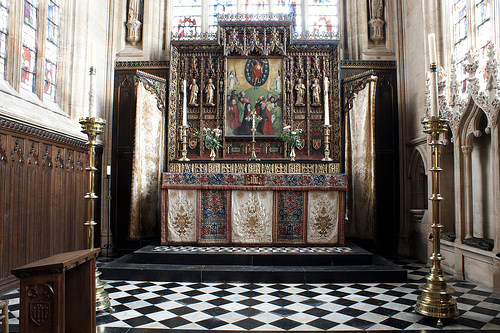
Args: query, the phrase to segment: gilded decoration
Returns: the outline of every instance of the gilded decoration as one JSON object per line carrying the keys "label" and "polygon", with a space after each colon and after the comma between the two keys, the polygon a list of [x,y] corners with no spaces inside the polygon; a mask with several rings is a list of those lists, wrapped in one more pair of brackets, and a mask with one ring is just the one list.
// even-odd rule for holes
{"label": "gilded decoration", "polygon": [[242,163],[218,163],[192,162],[174,162],[169,164],[168,170],[171,172],[210,172],[233,173],[264,173],[268,174],[277,173],[340,173],[340,163],[319,162],[315,163],[250,163],[246,164]]}
{"label": "gilded decoration", "polygon": [[196,190],[180,190],[170,189],[168,192],[168,240],[176,242],[192,242],[196,241]]}
{"label": "gilded decoration", "polygon": [[272,243],[272,191],[233,191],[232,206],[233,221],[232,236],[232,241],[236,243]]}
{"label": "gilded decoration", "polygon": [[[314,163],[324,157],[323,126],[327,120],[332,126],[329,139],[332,162],[341,163],[341,131],[338,48],[339,44],[338,35],[332,34],[305,33],[300,35],[291,35],[292,16],[287,14],[252,15],[242,14],[219,15],[217,35],[173,35],[171,40],[170,81],[168,92],[168,119],[167,166],[169,170],[180,170],[168,167],[179,157],[178,129],[184,117],[183,96],[187,97],[186,120],[190,133],[208,127],[221,129],[225,135],[222,141],[221,158],[247,160],[251,151],[248,147],[252,135],[247,117],[250,112],[258,114],[262,119],[255,124],[257,153],[262,161],[279,158],[287,158],[283,143],[274,139],[285,125],[303,129],[304,146],[297,151],[297,159]],[[210,150],[190,142],[187,148],[187,157],[191,163],[209,158]],[[260,172],[288,172],[288,167],[273,164],[273,166],[260,167]],[[243,172],[247,167],[238,166],[239,161],[225,162],[232,165],[231,172]],[[202,166],[197,165],[192,167],[193,172],[205,172]],[[227,172],[229,168],[221,167],[220,171]],[[187,87],[182,87],[185,79]]]}
{"label": "gilded decoration", "polygon": [[307,241],[311,243],[336,243],[338,240],[338,211],[330,209],[333,207],[338,207],[338,192],[328,191],[310,191],[308,198],[308,227]]}

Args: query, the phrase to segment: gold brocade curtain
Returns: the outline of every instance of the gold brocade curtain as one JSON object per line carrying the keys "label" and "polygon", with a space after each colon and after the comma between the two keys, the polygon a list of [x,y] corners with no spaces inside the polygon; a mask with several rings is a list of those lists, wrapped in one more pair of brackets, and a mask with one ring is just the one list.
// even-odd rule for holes
{"label": "gold brocade curtain", "polygon": [[377,77],[371,76],[364,79],[353,92],[352,106],[346,115],[346,172],[348,176],[347,212],[348,220],[345,227],[347,236],[365,239],[375,239],[376,206],[375,187],[375,153],[374,130],[375,100],[375,94]]}
{"label": "gold brocade curtain", "polygon": [[136,94],[137,98],[134,151],[132,170],[132,190],[130,212],[129,238],[136,239],[158,235],[159,208],[160,202],[160,183],[164,160],[164,135],[165,129],[164,108],[158,95],[165,92],[165,80],[155,77],[155,82],[146,74],[136,76]]}

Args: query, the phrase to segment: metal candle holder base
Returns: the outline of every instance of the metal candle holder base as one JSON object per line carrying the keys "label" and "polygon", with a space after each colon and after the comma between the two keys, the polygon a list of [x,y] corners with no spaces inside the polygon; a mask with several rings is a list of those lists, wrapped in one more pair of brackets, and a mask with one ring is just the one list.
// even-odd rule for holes
{"label": "metal candle holder base", "polygon": [[[96,139],[98,135],[102,133],[106,122],[104,119],[92,117],[80,118],[79,122],[82,126],[82,132],[88,136],[88,140],[87,144],[89,149],[89,165],[86,169],[89,173],[89,192],[85,195],[85,199],[87,199],[87,221],[84,223],[87,228],[87,249],[94,249],[94,227],[96,223],[94,219],[95,205],[95,200],[99,198],[95,193],[95,172],[99,170],[95,166],[95,157]],[[104,310],[108,308],[112,310],[108,293],[104,289],[107,283],[100,281],[99,276],[101,275],[96,266],[96,273],[95,277],[96,285],[96,311]]]}
{"label": "metal candle holder base", "polygon": [[248,161],[260,161],[260,159],[256,156],[255,149],[255,142],[256,144],[255,137],[256,128],[255,126],[257,121],[261,121],[263,117],[257,116],[255,112],[253,112],[252,115],[248,115],[245,119],[248,121],[252,121],[252,125],[251,130],[252,134],[251,149],[251,155]]}
{"label": "metal candle holder base", "polygon": [[325,161],[332,161],[332,159],[330,157],[330,148],[329,150],[330,142],[330,137],[331,125],[324,125],[324,147],[325,145],[324,151],[325,157],[322,159],[320,160]]}
{"label": "metal candle holder base", "polygon": [[446,282],[448,278],[444,276],[443,270],[440,263],[444,259],[440,253],[441,225],[440,218],[441,220],[440,207],[442,198],[440,194],[440,155],[440,146],[443,144],[439,140],[440,133],[446,131],[447,119],[436,116],[422,118],[422,123],[424,127],[424,132],[430,135],[431,139],[429,144],[431,148],[432,164],[432,195],[430,199],[432,203],[432,217],[433,251],[431,258],[432,264],[430,272],[426,277],[427,283],[418,288],[423,292],[418,296],[415,308],[416,312],[425,316],[438,318],[437,325],[442,326],[442,319],[458,317],[457,301],[452,298],[453,288],[447,286]]}
{"label": "metal candle holder base", "polygon": [[179,126],[180,130],[180,134],[182,145],[181,156],[183,157],[179,158],[179,161],[190,161],[189,157],[188,159],[187,156],[187,130],[189,126],[184,125],[180,125],[182,126]]}

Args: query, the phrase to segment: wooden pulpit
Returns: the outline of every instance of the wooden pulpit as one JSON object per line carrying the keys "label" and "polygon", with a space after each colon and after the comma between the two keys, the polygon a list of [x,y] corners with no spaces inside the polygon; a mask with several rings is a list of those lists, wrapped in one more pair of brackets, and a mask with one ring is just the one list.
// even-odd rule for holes
{"label": "wooden pulpit", "polygon": [[12,270],[12,274],[20,279],[20,332],[96,332],[95,287],[95,273],[96,257],[101,249],[93,249],[62,253],[46,258]]}

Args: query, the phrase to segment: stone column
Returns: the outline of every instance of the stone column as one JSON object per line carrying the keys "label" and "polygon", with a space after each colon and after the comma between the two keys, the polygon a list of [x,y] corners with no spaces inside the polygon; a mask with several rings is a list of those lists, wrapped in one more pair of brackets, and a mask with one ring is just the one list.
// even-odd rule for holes
{"label": "stone column", "polygon": [[472,188],[472,166],[471,155],[473,148],[472,146],[462,146],[462,152],[464,156],[464,170],[465,196],[464,200],[465,202],[465,227],[466,233],[465,238],[467,239],[473,237],[473,206],[472,199],[473,201]]}

